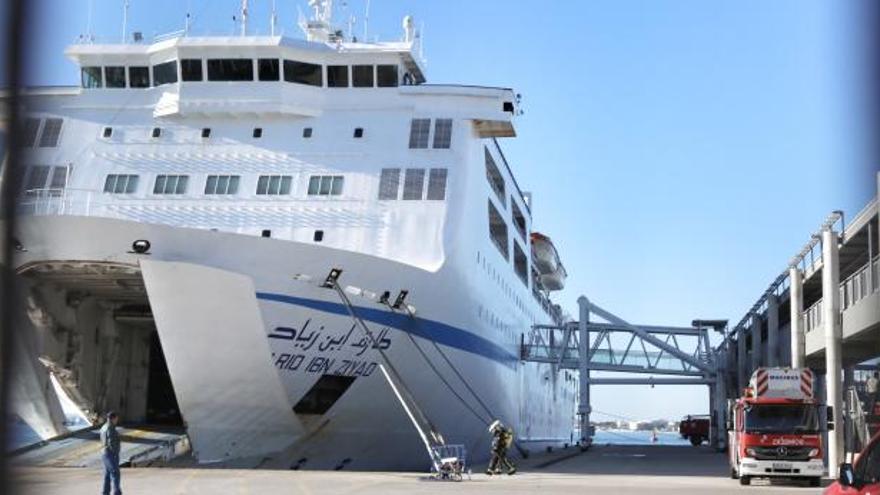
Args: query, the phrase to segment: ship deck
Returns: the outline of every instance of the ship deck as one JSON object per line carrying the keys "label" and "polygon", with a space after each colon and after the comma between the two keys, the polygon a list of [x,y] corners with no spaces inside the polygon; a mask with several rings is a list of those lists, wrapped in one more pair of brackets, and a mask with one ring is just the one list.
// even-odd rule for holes
{"label": "ship deck", "polygon": [[[122,471],[123,487],[126,493],[209,493],[213,495],[271,493],[317,494],[322,493],[392,494],[431,493],[545,493],[568,494],[583,493],[586,487],[593,493],[642,494],[727,494],[748,492],[766,494],[803,493],[820,493],[820,488],[805,488],[803,483],[755,480],[750,488],[728,478],[727,457],[706,447],[636,446],[598,446],[583,454],[572,448],[518,461],[520,472],[514,476],[488,476],[478,473],[476,465],[471,479],[460,482],[435,481],[420,473],[322,471],[292,471],[158,468],[129,468]],[[14,476],[25,494],[66,495],[92,494],[101,487],[102,473],[97,469],[21,468],[14,469]]]}

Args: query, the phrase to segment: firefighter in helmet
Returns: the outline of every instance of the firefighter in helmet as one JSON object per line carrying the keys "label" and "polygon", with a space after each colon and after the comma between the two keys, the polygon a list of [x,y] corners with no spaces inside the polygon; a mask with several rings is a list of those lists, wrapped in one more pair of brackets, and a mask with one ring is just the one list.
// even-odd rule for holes
{"label": "firefighter in helmet", "polygon": [[512,475],[516,472],[516,468],[507,456],[507,452],[513,441],[513,430],[503,425],[499,420],[495,420],[489,427],[489,431],[493,436],[492,443],[491,460],[486,472],[486,475],[501,474],[503,468],[507,468],[507,475]]}

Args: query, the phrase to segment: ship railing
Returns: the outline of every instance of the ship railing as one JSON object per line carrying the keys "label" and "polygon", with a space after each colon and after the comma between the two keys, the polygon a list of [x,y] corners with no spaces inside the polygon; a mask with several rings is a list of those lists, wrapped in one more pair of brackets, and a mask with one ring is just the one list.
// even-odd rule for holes
{"label": "ship railing", "polygon": [[17,207],[17,214],[38,216],[59,215],[77,215],[90,216],[95,202],[93,197],[94,191],[68,188],[41,188],[39,189],[29,189],[23,193]]}

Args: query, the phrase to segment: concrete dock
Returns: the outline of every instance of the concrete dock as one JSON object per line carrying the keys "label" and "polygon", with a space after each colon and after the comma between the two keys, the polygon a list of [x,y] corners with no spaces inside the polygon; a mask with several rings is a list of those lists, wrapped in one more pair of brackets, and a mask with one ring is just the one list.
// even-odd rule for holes
{"label": "concrete dock", "polygon": [[[743,487],[735,480],[729,479],[726,456],[705,448],[653,446],[598,446],[585,453],[570,449],[519,461],[520,474],[488,477],[475,469],[472,477],[461,482],[435,481],[420,473],[241,470],[156,468],[123,468],[123,489],[126,494],[187,494],[234,495],[273,493],[304,494],[337,494],[490,493],[528,493],[567,494],[596,493],[635,494],[707,494],[719,495],[738,493],[772,494],[795,493],[821,493],[821,489],[808,487],[804,484],[754,481],[753,486]],[[101,470],[85,468],[20,468],[14,470],[23,494],[60,495],[92,494],[100,490]]]}

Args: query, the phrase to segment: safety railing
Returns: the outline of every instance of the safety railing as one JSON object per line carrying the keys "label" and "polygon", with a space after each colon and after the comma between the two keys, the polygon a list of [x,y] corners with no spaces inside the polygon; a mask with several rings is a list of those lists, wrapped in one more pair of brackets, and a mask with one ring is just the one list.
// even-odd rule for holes
{"label": "safety railing", "polygon": [[[880,273],[880,255],[857,270],[840,284],[839,291],[841,312],[845,311],[863,299],[880,290],[880,281],[878,277]],[[822,323],[822,305],[823,299],[820,299],[804,311],[805,331],[809,332],[820,327]]]}

